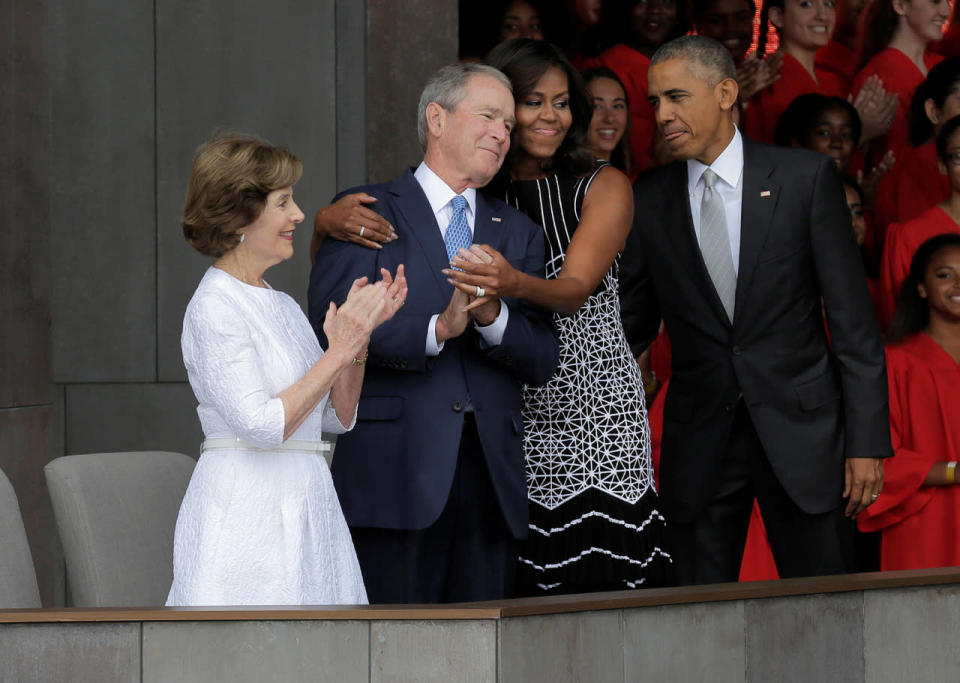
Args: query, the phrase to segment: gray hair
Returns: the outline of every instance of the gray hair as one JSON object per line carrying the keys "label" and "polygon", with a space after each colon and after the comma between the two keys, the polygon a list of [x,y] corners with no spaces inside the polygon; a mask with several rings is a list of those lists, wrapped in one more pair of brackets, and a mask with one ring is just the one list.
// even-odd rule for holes
{"label": "gray hair", "polygon": [[651,60],[651,66],[672,59],[683,59],[691,62],[700,73],[708,82],[711,87],[728,78],[736,80],[736,67],[728,50],[720,43],[713,39],[697,35],[686,35],[667,42],[657,49]]}
{"label": "gray hair", "polygon": [[426,151],[427,141],[427,130],[426,109],[431,102],[435,102],[445,110],[453,111],[466,96],[466,86],[469,79],[476,75],[485,75],[493,78],[500,82],[512,92],[512,87],[508,78],[500,71],[488,65],[475,63],[459,63],[442,67],[426,83],[420,97],[418,107],[418,136],[422,149]]}

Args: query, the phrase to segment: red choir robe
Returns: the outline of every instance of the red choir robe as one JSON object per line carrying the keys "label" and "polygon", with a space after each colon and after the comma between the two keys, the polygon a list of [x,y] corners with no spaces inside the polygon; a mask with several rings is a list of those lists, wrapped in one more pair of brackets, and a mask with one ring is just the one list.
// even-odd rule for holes
{"label": "red choir robe", "polygon": [[[875,54],[855,77],[852,90],[854,97],[858,94],[864,83],[871,75],[878,74],[887,92],[897,92],[899,103],[895,119],[889,131],[883,136],[871,142],[870,167],[876,165],[888,149],[893,149],[898,166],[909,148],[907,115],[910,107],[910,101],[915,90],[925,77],[907,56],[898,49],[889,47]],[[924,62],[928,71],[944,57],[927,50],[924,55]]]}
{"label": "red choir robe", "polygon": [[835,40],[830,40],[827,45],[817,51],[815,57],[815,69],[829,72],[843,80],[846,93],[851,91],[856,71],[856,54],[854,50]]}
{"label": "red choir robe", "polygon": [[956,399],[960,380],[960,367],[946,351],[924,333],[918,333],[900,344],[887,349],[887,373],[888,377],[891,433],[895,456],[884,461],[884,486],[879,498],[859,516],[858,523],[862,531],[881,531],[881,570],[933,568],[960,565],[960,486],[924,486],[923,482],[933,465],[940,461],[960,460],[960,402]]}
{"label": "red choir robe", "polygon": [[629,100],[630,122],[630,141],[634,174],[638,174],[650,167],[650,156],[652,143],[657,127],[653,108],[648,99],[648,87],[647,74],[650,63],[650,59],[640,52],[624,44],[617,44],[605,51],[599,56],[588,61],[588,66],[605,66],[614,71],[623,83]]}
{"label": "red choir robe", "polygon": [[878,317],[882,329],[886,329],[892,317],[901,286],[909,272],[911,262],[918,247],[927,240],[937,235],[947,233],[960,233],[960,227],[947,212],[938,206],[934,206],[908,222],[891,224],[888,228],[878,280],[878,294],[876,302]]}
{"label": "red choir robe", "polygon": [[946,30],[942,39],[934,48],[936,52],[946,58],[960,56],[960,22],[951,22]]}
{"label": "red choir robe", "polygon": [[797,59],[784,52],[780,72],[780,78],[770,86],[760,91],[749,100],[745,114],[744,132],[752,139],[767,143],[773,143],[775,127],[780,116],[797,96],[810,93],[818,93],[829,96],[846,97],[849,92],[841,76],[815,67],[816,81]]}
{"label": "red choir robe", "polygon": [[940,172],[935,145],[932,141],[917,147],[907,147],[895,167],[885,174],[878,185],[875,216],[876,244],[882,251],[888,225],[895,223],[904,223],[917,217],[927,210],[946,200],[950,195],[951,189],[948,177]]}

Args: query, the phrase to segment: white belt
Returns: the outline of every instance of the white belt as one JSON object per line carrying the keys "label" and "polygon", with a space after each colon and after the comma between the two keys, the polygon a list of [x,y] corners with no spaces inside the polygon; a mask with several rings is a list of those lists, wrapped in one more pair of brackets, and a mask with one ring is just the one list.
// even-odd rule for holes
{"label": "white belt", "polygon": [[278,446],[266,448],[254,445],[239,438],[234,438],[215,438],[205,439],[201,445],[201,453],[210,450],[236,450],[269,452],[284,451],[291,451],[322,454],[329,465],[332,460],[331,447],[330,443],[323,441],[287,440]]}

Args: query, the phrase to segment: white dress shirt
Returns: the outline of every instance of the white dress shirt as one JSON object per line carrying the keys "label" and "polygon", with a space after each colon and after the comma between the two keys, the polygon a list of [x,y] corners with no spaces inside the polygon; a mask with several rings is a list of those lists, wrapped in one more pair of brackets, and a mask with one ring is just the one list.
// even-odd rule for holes
{"label": "white dress shirt", "polygon": [[[743,151],[743,141],[739,130],[735,129],[733,138],[724,150],[709,167],[718,175],[719,181],[715,186],[724,203],[726,221],[734,269],[739,274],[739,254],[741,231],[742,197],[744,160]],[[702,176],[708,166],[694,159],[689,159],[687,163],[688,181],[688,190],[692,220],[698,243],[700,243],[700,212],[705,186]]]}
{"label": "white dress shirt", "polygon": [[[441,239],[445,239],[445,234],[453,214],[452,200],[457,194],[422,161],[413,175],[423,190],[434,214],[440,231]],[[485,326],[475,325],[476,329],[487,344],[495,346],[501,343],[509,315],[507,306],[501,301],[499,316],[490,324]],[[428,324],[425,349],[427,356],[438,356],[445,344],[436,342],[436,325],[439,314],[434,314]],[[467,222],[472,235],[474,230],[476,211],[476,188],[467,188],[462,194],[467,203],[466,212]]]}

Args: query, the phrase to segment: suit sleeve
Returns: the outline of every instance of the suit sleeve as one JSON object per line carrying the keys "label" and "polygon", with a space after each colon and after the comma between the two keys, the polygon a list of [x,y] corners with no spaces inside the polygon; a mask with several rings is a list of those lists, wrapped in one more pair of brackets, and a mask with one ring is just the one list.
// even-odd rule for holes
{"label": "suit sleeve", "polygon": [[[510,368],[516,377],[528,385],[539,386],[544,384],[555,374],[559,356],[558,345],[552,314],[525,301],[506,297],[502,302],[509,307],[510,312],[501,343],[495,346],[486,346],[475,331],[476,339],[488,357]],[[542,230],[525,216],[517,229],[527,228],[527,242],[522,267],[523,272],[541,278],[545,278],[545,246]]]}
{"label": "suit sleeve", "polygon": [[628,236],[620,264],[620,287],[621,315],[627,341],[634,356],[640,355],[656,338],[659,328],[661,315],[655,289],[648,269],[647,256],[642,237],[642,222],[646,213],[637,209],[645,205],[640,183],[634,187],[634,202],[635,208],[632,228]]}
{"label": "suit sleeve", "polygon": [[840,371],[845,429],[845,452],[847,457],[865,457],[884,458],[892,455],[890,437],[885,354],[872,306],[865,274],[842,193],[842,185],[832,161],[825,158],[818,164],[811,202],[811,244],[815,270],[821,292],[833,349]]}

